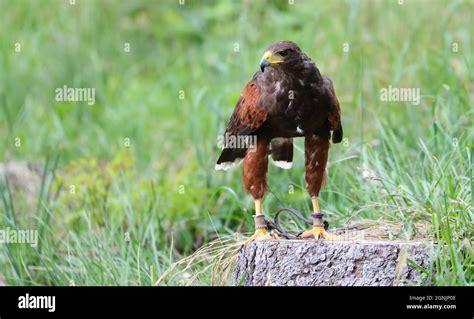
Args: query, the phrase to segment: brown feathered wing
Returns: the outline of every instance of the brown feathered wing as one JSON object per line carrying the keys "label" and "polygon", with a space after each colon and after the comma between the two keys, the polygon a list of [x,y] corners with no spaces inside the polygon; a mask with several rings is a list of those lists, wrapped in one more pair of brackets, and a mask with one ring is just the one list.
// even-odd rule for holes
{"label": "brown feathered wing", "polygon": [[332,143],[341,143],[343,136],[343,131],[341,121],[341,116],[340,105],[338,100],[331,80],[327,77],[323,77],[324,82],[323,83],[326,95],[328,96],[330,104],[329,107],[328,120],[330,128],[332,132]]}
{"label": "brown feathered wing", "polygon": [[245,140],[245,137],[254,137],[256,131],[260,128],[267,118],[267,113],[259,108],[258,103],[260,95],[260,91],[256,82],[252,80],[245,86],[228,123],[223,139],[224,148],[214,168],[219,169],[227,170],[238,165],[245,156],[248,149],[251,144],[252,138]]}

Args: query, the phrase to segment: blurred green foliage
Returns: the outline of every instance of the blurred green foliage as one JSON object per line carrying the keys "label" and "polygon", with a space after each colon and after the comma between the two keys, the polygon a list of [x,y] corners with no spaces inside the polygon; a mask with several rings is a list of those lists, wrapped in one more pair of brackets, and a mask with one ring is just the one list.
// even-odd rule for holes
{"label": "blurred green foliage", "polygon": [[[66,0],[0,0],[0,136],[0,153],[6,161],[23,159],[40,164],[59,155],[58,167],[50,166],[43,186],[59,196],[39,195],[38,208],[34,213],[23,203],[10,203],[6,187],[0,211],[0,227],[29,225],[33,213],[36,227],[42,229],[41,248],[0,246],[0,270],[8,284],[152,284],[169,263],[216,237],[252,230],[252,201],[241,191],[240,170],[225,173],[212,171],[218,154],[217,135],[222,134],[242,87],[251,78],[266,47],[284,38],[298,43],[324,73],[332,79],[341,102],[345,142],[330,148],[330,178],[320,198],[331,225],[342,226],[350,219],[374,219],[413,227],[418,220],[431,223],[433,238],[450,246],[449,255],[438,251],[436,284],[472,284],[472,187],[473,94],[472,1],[396,1],[293,1],[208,1],[186,0],[183,6],[176,0],[155,1],[77,0],[74,6]],[[263,206],[267,215],[286,205],[309,213],[310,203],[304,190],[302,141],[296,143],[295,167],[289,172],[269,167],[269,193]],[[390,86],[421,88],[422,100],[418,107],[406,102],[380,102],[379,89]],[[63,86],[96,88],[96,104],[54,101],[55,89]],[[376,175],[382,182],[371,183],[363,172]],[[15,138],[21,138],[21,147],[15,147]],[[124,146],[124,139],[130,139],[130,147]]]}

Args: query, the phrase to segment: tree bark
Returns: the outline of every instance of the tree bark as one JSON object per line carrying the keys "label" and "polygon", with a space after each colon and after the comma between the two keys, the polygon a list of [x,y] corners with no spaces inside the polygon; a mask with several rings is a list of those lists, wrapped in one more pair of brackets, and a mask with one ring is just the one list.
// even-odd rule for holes
{"label": "tree bark", "polygon": [[387,286],[410,285],[430,285],[429,276],[407,263],[407,258],[430,272],[431,252],[428,242],[364,241],[331,241],[273,240],[271,241],[254,241],[241,250],[233,280],[234,285],[255,286]]}

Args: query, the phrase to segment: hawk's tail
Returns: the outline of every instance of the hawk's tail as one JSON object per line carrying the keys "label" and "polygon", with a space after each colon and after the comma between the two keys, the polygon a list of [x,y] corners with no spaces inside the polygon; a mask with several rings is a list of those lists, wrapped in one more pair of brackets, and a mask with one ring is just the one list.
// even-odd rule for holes
{"label": "hawk's tail", "polygon": [[239,165],[245,156],[248,149],[244,148],[224,148],[220,156],[215,165],[215,169],[218,170],[228,170],[234,168]]}
{"label": "hawk's tail", "polygon": [[332,142],[335,143],[340,143],[342,141],[343,135],[343,131],[342,127],[339,122],[339,125],[337,129],[333,130],[332,137]]}
{"label": "hawk's tail", "polygon": [[[293,140],[290,138],[275,138],[271,140],[270,148],[270,152],[272,161],[277,167],[285,169],[289,169],[292,167],[293,159]],[[215,170],[228,170],[237,167],[241,162],[244,158],[247,152],[247,148],[224,148],[215,166]]]}
{"label": "hawk's tail", "polygon": [[271,140],[271,151],[270,149],[271,154],[272,162],[278,167],[285,169],[289,169],[292,167],[293,159],[293,140],[290,138],[276,138]]}

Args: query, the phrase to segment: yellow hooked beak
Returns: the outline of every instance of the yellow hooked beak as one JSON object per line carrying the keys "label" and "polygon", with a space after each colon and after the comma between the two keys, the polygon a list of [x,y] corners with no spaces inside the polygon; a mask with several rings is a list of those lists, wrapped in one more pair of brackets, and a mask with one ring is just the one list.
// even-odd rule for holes
{"label": "yellow hooked beak", "polygon": [[278,54],[273,54],[269,51],[266,51],[260,62],[260,67],[262,72],[264,72],[264,69],[268,66],[272,65],[273,64],[277,64],[283,62],[283,58]]}

